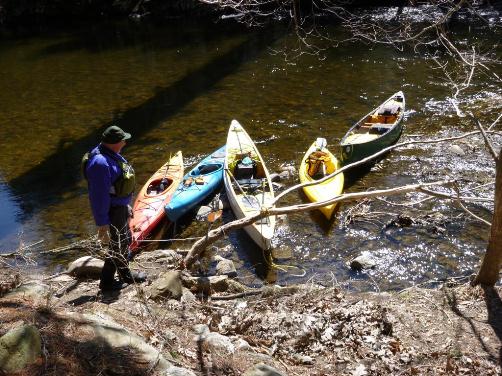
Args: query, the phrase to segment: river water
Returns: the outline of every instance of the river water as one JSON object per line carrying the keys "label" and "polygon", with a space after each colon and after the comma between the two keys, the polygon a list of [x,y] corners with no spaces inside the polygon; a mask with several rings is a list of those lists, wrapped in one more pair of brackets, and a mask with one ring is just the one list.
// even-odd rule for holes
{"label": "river water", "polygon": [[[450,103],[451,86],[431,69],[432,61],[408,50],[345,43],[318,56],[303,55],[297,59],[286,59],[280,49],[294,46],[295,38],[280,28],[252,32],[227,25],[174,21],[168,25],[154,27],[133,23],[123,23],[62,32],[42,33],[34,37],[4,36],[0,41],[0,252],[6,252],[44,240],[32,249],[34,254],[87,237],[95,231],[88,203],[86,185],[79,173],[80,156],[97,142],[104,127],[115,123],[134,135],[123,153],[138,173],[138,187],[173,153],[181,148],[188,166],[223,144],[231,120],[237,118],[256,142],[271,171],[277,171],[284,163],[298,167],[304,152],[315,138],[324,136],[333,149],[354,122],[399,89],[405,92],[407,106],[403,140],[454,135],[475,129],[467,118],[458,119]],[[294,214],[277,231],[275,255],[280,268],[262,272],[250,240],[240,232],[219,243],[232,246],[228,255],[235,261],[244,280],[254,285],[263,278],[280,283],[306,282],[343,283],[363,289],[395,289],[430,279],[472,273],[487,244],[488,228],[447,201],[432,200],[419,204],[410,215],[416,218],[436,212],[442,215],[440,230],[423,225],[384,228],[404,208],[373,199],[366,208],[369,213],[349,223],[348,217],[355,203],[342,204],[333,223],[327,223],[319,213]],[[463,156],[451,152],[449,144],[415,147],[393,152],[369,171],[348,177],[347,193],[450,178],[459,179],[462,187],[487,184],[478,194],[493,198],[494,167],[479,138],[456,143],[466,152]],[[481,78],[475,81],[462,103],[488,124],[501,110],[501,88]],[[377,261],[377,268],[362,274],[348,270],[346,262],[365,251]],[[68,256],[51,257],[41,255],[38,262],[53,270]],[[194,223],[176,236],[184,237],[203,232],[207,225]],[[490,203],[483,206],[470,204],[469,208],[490,221]],[[305,202],[304,196],[298,191],[284,199],[283,205]],[[388,198],[395,203],[414,201],[422,197],[411,195]],[[298,181],[294,178],[282,183],[290,187]],[[343,31],[334,29],[334,35],[343,38]]]}

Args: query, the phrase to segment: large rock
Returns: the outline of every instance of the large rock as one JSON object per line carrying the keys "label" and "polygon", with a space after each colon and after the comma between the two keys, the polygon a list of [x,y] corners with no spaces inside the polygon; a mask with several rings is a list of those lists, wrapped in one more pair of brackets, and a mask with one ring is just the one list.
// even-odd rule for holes
{"label": "large rock", "polygon": [[149,286],[145,288],[145,293],[146,297],[152,299],[165,298],[169,298],[180,299],[183,293],[182,288],[183,288],[180,273],[179,271],[169,271],[164,273],[163,273]]}
{"label": "large rock", "polygon": [[274,368],[270,366],[263,363],[259,363],[254,366],[246,371],[243,376],[284,376],[284,374],[283,374]]}
{"label": "large rock", "polygon": [[7,373],[20,371],[37,360],[41,355],[42,351],[41,346],[41,338],[38,329],[32,325],[23,325],[12,329],[0,338],[0,370]]}
{"label": "large rock", "polygon": [[84,256],[70,263],[67,270],[67,273],[77,278],[93,278],[98,279],[100,278],[102,269],[104,265],[104,261],[90,256]]}
{"label": "large rock", "polygon": [[167,264],[175,264],[183,257],[174,250],[170,249],[159,249],[154,251],[142,253],[136,257],[136,260],[145,261],[153,261],[158,263]]}
{"label": "large rock", "polygon": [[225,275],[219,275],[221,276],[199,277],[189,277],[183,278],[183,282],[185,286],[193,292],[198,293],[202,293],[209,294],[212,292],[220,292],[227,291],[229,278]]}

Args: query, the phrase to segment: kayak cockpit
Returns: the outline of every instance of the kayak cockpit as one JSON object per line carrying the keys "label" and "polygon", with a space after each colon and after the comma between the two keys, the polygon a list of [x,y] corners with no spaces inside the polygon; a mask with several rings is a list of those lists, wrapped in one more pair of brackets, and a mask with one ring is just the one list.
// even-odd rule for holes
{"label": "kayak cockpit", "polygon": [[222,169],[223,165],[220,163],[216,163],[214,164],[209,164],[203,165],[194,169],[190,172],[190,175],[193,176],[207,175],[211,173],[213,173]]}
{"label": "kayak cockpit", "polygon": [[173,180],[167,177],[163,177],[165,178],[160,178],[152,180],[148,186],[146,191],[146,195],[151,197],[161,195],[166,191],[167,191],[173,182]]}

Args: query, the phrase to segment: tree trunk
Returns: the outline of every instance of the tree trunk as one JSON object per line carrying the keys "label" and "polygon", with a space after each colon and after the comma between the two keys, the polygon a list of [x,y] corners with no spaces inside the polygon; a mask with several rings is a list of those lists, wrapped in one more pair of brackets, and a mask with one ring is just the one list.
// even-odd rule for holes
{"label": "tree trunk", "polygon": [[491,231],[488,246],[479,271],[474,281],[474,284],[480,284],[488,286],[494,286],[499,279],[499,274],[502,264],[502,152],[500,150],[497,162],[496,173],[495,198],[494,214],[491,227]]}

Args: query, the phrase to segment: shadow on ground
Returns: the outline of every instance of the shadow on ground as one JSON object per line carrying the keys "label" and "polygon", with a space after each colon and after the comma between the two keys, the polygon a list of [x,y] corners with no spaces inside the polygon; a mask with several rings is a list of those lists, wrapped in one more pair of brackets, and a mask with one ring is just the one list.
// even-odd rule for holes
{"label": "shadow on ground", "polygon": [[55,314],[50,308],[36,308],[21,302],[0,301],[0,308],[3,327],[7,327],[21,320],[32,323],[39,329],[41,336],[44,353],[40,361],[28,367],[21,372],[10,374],[12,376],[39,375],[64,375],[85,376],[92,375],[115,376],[126,375],[137,376],[150,374],[149,364],[145,364],[144,360],[139,358],[134,350],[128,347],[111,347],[107,342],[92,335],[81,329],[81,324],[85,324],[69,317]]}

